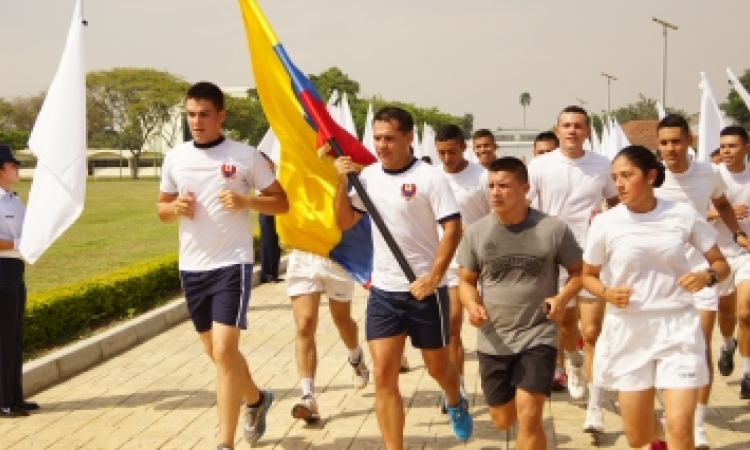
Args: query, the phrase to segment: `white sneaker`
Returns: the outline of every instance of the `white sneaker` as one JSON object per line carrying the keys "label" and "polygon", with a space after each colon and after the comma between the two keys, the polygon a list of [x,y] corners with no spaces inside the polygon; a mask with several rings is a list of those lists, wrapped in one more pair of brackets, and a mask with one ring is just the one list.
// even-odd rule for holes
{"label": "white sneaker", "polygon": [[694,436],[695,448],[698,449],[706,450],[710,449],[710,444],[706,433],[702,425],[695,425]]}
{"label": "white sneaker", "polygon": [[352,380],[354,389],[364,389],[368,385],[370,372],[364,360],[364,355],[361,355],[359,361],[356,365],[350,361],[349,362],[353,370]]}
{"label": "white sneaker", "polygon": [[317,403],[315,399],[312,395],[305,395],[293,405],[291,414],[293,418],[304,420],[308,423],[311,423],[320,420],[320,415]]}
{"label": "white sneaker", "polygon": [[588,407],[586,415],[586,420],[584,424],[584,432],[589,433],[604,433],[603,413],[600,407]]}
{"label": "white sneaker", "polygon": [[410,369],[410,367],[407,359],[405,355],[402,355],[402,357],[400,367],[400,372],[403,373],[408,372]]}
{"label": "white sneaker", "polygon": [[583,366],[577,367],[573,366],[570,362],[566,362],[567,382],[567,388],[570,395],[575,401],[584,398],[586,391],[586,382],[583,371]]}

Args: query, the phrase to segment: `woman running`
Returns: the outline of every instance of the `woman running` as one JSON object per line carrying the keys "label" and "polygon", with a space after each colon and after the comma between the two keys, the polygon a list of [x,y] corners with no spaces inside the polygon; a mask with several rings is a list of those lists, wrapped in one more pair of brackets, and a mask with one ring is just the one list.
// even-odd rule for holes
{"label": "woman running", "polygon": [[[612,163],[611,171],[621,204],[596,217],[591,225],[584,255],[583,286],[589,291],[610,303],[594,358],[594,382],[604,387],[619,391],[619,403],[628,442],[631,447],[640,447],[651,442],[650,449],[681,449],[694,448],[694,419],[699,387],[705,385],[708,379],[704,340],[692,294],[725,278],[730,270],[715,243],[717,232],[689,205],[655,198],[654,189],[664,183],[665,171],[651,151],[641,146],[631,146],[622,150]],[[684,248],[687,243],[703,254],[709,266],[707,270],[691,272]],[[666,431],[654,414],[655,390],[660,388],[666,412]],[[610,267],[610,286],[599,280],[601,267],[606,264]]]}

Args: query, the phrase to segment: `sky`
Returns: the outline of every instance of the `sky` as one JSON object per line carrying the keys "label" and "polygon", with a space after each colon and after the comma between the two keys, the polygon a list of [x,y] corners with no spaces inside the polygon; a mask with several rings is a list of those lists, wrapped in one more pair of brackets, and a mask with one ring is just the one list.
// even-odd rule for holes
{"label": "sky", "polygon": [[[668,35],[667,105],[693,113],[700,109],[699,73],[705,72],[720,103],[729,92],[725,68],[729,67],[739,76],[750,67],[750,0],[261,0],[257,0],[294,62],[304,73],[319,73],[334,65],[360,83],[361,94],[414,103],[458,115],[473,113],[476,128],[519,127],[524,124],[520,93],[530,92],[532,100],[527,110],[526,127],[546,129],[553,125],[559,109],[584,99],[586,108],[595,113],[607,109],[607,83],[602,71],[618,77],[611,87],[612,110],[638,100],[638,94],[660,99],[664,42],[662,27],[652,21],[653,16],[680,26]],[[254,86],[239,5],[232,0],[83,0],[88,26],[85,35],[87,71],[105,70],[117,67],[151,67],[178,75],[190,82],[209,80],[221,86]],[[76,0],[0,0],[0,97],[26,96],[48,89],[59,62]]]}

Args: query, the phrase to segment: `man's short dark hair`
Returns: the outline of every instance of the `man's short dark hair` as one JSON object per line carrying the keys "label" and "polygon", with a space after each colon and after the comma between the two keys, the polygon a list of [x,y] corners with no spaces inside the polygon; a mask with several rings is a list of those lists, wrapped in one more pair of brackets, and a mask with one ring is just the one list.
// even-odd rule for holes
{"label": "man's short dark hair", "polygon": [[491,139],[494,144],[495,140],[495,136],[490,130],[486,129],[479,129],[474,132],[471,139],[475,140],[480,138],[487,137]]}
{"label": "man's short dark hair", "polygon": [[455,141],[459,144],[465,144],[465,142],[463,134],[463,130],[458,126],[454,124],[447,124],[439,127],[436,131],[435,138],[436,142],[443,142],[451,140]]}
{"label": "man's short dark hair", "polygon": [[558,116],[558,123],[560,116],[565,113],[573,113],[583,115],[585,118],[586,127],[590,127],[590,118],[587,112],[584,108],[574,105],[565,107]]}
{"label": "man's short dark hair", "polygon": [[711,158],[718,156],[720,153],[720,148],[717,148],[711,152],[710,157],[713,157]]}
{"label": "man's short dark hair", "polygon": [[664,128],[679,128],[683,136],[688,139],[691,139],[692,135],[689,125],[687,121],[682,115],[676,114],[669,114],[659,121],[657,128],[657,132]]}
{"label": "man's short dark hair", "polygon": [[723,136],[738,136],[740,139],[743,145],[747,144],[750,140],[747,131],[743,127],[736,125],[726,126],[721,132],[720,135]]}
{"label": "man's short dark hair", "polygon": [[559,147],[559,140],[557,136],[553,132],[549,131],[545,131],[538,134],[534,141],[534,146],[538,142],[550,142],[554,143],[555,147]]}
{"label": "man's short dark hair", "polygon": [[510,156],[506,156],[497,159],[490,164],[488,168],[488,172],[511,172],[520,183],[524,184],[528,183],[528,173],[527,168],[523,161],[515,157]]}
{"label": "man's short dark hair", "polygon": [[398,123],[397,130],[404,134],[414,131],[414,122],[412,116],[409,112],[402,108],[394,106],[386,106],[377,111],[373,118],[373,122],[377,121],[390,122],[392,119]]}
{"label": "man's short dark hair", "polygon": [[195,84],[189,88],[186,95],[186,99],[201,100],[210,101],[219,112],[225,109],[224,94],[218,86],[209,82],[202,81]]}

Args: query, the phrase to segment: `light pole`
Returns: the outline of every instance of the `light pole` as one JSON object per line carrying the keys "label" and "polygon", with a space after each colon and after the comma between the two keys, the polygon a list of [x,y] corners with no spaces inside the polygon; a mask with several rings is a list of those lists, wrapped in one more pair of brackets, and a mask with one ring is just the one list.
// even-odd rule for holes
{"label": "light pole", "polygon": [[583,107],[584,107],[584,105],[588,103],[588,102],[580,98],[577,98],[577,102],[578,101],[580,106]]}
{"label": "light pole", "polygon": [[667,22],[657,18],[653,16],[653,21],[663,26],[664,46],[663,58],[662,75],[662,103],[666,108],[666,90],[667,68],[667,39],[668,29],[677,30],[678,26]]}
{"label": "light pole", "polygon": [[617,78],[612,75],[602,72],[602,76],[606,77],[607,79],[607,115],[610,116],[610,92],[611,82],[612,80],[617,81]]}

